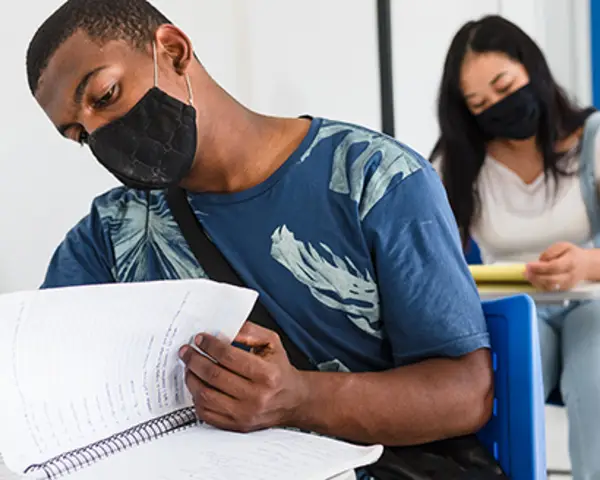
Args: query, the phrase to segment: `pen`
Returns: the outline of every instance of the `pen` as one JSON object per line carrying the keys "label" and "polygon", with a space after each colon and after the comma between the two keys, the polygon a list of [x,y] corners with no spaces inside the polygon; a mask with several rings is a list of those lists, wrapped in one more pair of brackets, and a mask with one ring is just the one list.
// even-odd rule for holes
{"label": "pen", "polygon": [[188,345],[198,353],[204,356],[213,362],[213,363],[218,364],[218,362],[212,357],[208,354],[202,350],[196,345],[194,340],[196,336],[192,336],[189,342],[188,341]]}

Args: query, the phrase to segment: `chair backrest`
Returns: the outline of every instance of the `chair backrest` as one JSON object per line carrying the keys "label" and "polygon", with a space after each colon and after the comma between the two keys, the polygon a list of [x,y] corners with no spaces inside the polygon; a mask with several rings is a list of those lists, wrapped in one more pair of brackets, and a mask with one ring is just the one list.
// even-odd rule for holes
{"label": "chair backrest", "polygon": [[[481,253],[479,247],[475,241],[471,238],[469,241],[465,255],[466,262],[470,265],[478,265],[482,263]],[[559,387],[552,391],[546,401],[548,404],[558,406],[564,406],[564,402]],[[598,238],[600,242],[600,234]]]}
{"label": "chair backrest", "polygon": [[481,252],[479,247],[475,241],[471,238],[469,241],[465,254],[465,257],[468,264],[472,264],[477,265],[482,263]]}
{"label": "chair backrest", "polygon": [[491,339],[494,374],[495,393],[493,415],[490,421],[479,434],[480,440],[494,455],[507,475],[513,480],[541,480],[546,478],[544,399],[543,390],[537,319],[534,303],[529,296],[521,295],[483,303],[483,307]]}

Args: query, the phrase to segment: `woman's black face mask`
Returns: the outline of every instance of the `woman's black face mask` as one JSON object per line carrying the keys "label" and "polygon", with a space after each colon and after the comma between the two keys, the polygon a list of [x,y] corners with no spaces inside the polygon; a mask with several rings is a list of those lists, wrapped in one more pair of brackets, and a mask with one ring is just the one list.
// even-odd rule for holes
{"label": "woman's black face mask", "polygon": [[196,111],[191,105],[193,97],[189,77],[186,77],[191,104],[186,104],[170,96],[157,87],[157,61],[155,48],[153,44],[155,75],[155,86],[148,91],[132,109],[123,116],[103,126],[89,135],[88,142],[93,153],[100,163],[127,187],[141,190],[162,189],[179,184],[191,169],[195,157],[197,144]]}
{"label": "woman's black face mask", "polygon": [[541,111],[540,103],[530,84],[527,84],[509,95],[479,114],[475,116],[476,121],[483,133],[488,137],[492,139],[500,138],[501,139],[522,140],[530,138],[536,135],[538,129]]}

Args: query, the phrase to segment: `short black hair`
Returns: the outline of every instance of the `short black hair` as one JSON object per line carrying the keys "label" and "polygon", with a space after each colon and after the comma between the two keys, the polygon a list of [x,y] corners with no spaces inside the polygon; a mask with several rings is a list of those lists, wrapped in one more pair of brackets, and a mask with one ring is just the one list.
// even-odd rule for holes
{"label": "short black hair", "polygon": [[146,0],[68,0],[46,20],[36,32],[28,47],[26,63],[29,88],[34,95],[37,90],[40,78],[51,58],[58,48],[77,31],[81,30],[93,39],[104,42],[112,40],[124,40],[129,42],[136,48],[145,50],[151,41],[156,30],[160,25],[172,23]]}

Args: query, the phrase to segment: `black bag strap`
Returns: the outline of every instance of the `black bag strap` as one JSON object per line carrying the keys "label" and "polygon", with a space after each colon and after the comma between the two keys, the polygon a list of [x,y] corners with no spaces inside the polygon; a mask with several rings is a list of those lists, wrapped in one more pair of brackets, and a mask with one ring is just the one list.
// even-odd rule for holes
{"label": "black bag strap", "polygon": [[[171,187],[166,194],[167,203],[180,229],[194,256],[210,279],[220,282],[244,287],[244,283],[215,244],[211,240],[198,220],[188,200],[186,191],[178,187]],[[256,303],[249,317],[249,321],[276,332],[280,338],[292,365],[301,370],[314,370],[314,367],[307,357],[292,341],[276,322],[272,316],[259,299]]]}

